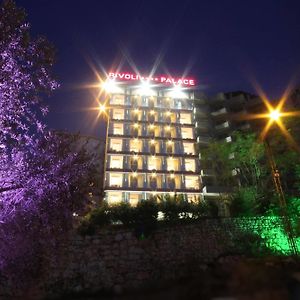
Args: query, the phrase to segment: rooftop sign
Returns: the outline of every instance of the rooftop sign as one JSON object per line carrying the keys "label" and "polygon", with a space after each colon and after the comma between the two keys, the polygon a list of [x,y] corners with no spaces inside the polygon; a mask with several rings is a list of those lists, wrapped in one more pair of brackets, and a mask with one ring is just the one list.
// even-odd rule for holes
{"label": "rooftop sign", "polygon": [[180,85],[183,86],[195,86],[195,80],[190,78],[174,78],[166,75],[160,76],[146,77],[131,73],[124,73],[112,72],[108,74],[108,78],[117,80],[134,81],[144,81],[156,83],[161,84]]}

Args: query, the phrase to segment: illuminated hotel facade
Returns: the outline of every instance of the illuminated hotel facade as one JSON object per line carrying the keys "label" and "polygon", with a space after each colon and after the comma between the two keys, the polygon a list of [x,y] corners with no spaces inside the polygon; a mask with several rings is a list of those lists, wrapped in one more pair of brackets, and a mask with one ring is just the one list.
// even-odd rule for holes
{"label": "illuminated hotel facade", "polygon": [[107,135],[105,157],[104,191],[106,201],[111,204],[123,201],[135,206],[139,200],[149,199],[152,195],[183,194],[188,201],[198,198],[201,194],[201,182],[198,156],[195,149],[196,138],[195,133],[194,106],[194,94],[191,88],[195,84],[193,79],[175,79],[167,77],[144,78],[126,73],[110,73],[108,80],[103,84],[108,97],[107,104],[108,108],[107,115]]}

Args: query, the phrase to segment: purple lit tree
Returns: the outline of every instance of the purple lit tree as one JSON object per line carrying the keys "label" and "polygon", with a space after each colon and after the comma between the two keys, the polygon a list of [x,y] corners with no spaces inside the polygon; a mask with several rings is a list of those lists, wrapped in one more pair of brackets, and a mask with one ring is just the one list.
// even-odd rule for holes
{"label": "purple lit tree", "polygon": [[42,122],[42,116],[47,113],[47,108],[42,102],[41,95],[49,93],[57,88],[58,84],[52,77],[50,71],[54,61],[54,52],[52,47],[44,38],[32,39],[29,34],[29,26],[25,21],[25,14],[23,10],[17,7],[13,1],[9,0],[3,2],[0,8],[0,283],[2,277],[11,283],[28,282],[40,273],[46,254],[55,247],[59,238],[71,228],[73,218],[72,213],[81,209],[90,178],[88,173],[90,169],[88,160],[84,152],[74,153],[70,147],[75,137],[68,137],[48,132]]}

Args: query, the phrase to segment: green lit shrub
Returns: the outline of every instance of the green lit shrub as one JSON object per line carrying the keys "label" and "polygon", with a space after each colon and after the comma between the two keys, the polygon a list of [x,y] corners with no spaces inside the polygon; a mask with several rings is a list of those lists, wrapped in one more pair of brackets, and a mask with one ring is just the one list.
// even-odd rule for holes
{"label": "green lit shrub", "polygon": [[251,231],[239,231],[241,232],[235,234],[232,240],[233,244],[233,247],[234,251],[251,257],[257,257],[270,255],[274,254],[271,249],[270,249],[265,245],[267,244],[265,239],[259,234]]}

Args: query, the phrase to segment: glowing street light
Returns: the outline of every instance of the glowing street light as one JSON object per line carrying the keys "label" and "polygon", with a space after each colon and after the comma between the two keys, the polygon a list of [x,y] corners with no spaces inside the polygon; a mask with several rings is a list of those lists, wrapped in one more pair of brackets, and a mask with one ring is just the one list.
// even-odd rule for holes
{"label": "glowing street light", "polygon": [[99,108],[100,113],[102,113],[106,112],[106,105],[105,104],[101,104],[100,103]]}
{"label": "glowing street light", "polygon": [[281,112],[277,109],[273,110],[269,113],[269,118],[273,120],[274,121],[278,121],[281,116]]}
{"label": "glowing street light", "polygon": [[116,84],[115,81],[111,80],[112,79],[107,79],[106,81],[101,84],[101,86],[105,91],[109,93],[112,92],[114,92],[112,91],[116,88]]}
{"label": "glowing street light", "polygon": [[281,120],[282,117],[286,117],[299,115],[299,112],[281,112],[284,104],[288,98],[288,89],[284,94],[275,108],[269,101],[263,92],[259,87],[259,94],[267,109],[269,113],[259,114],[252,114],[246,115],[246,119],[257,119],[264,118],[268,120],[267,124],[265,126],[260,135],[260,139],[264,142],[267,157],[269,161],[271,169],[273,181],[278,198],[281,212],[283,218],[284,226],[286,233],[287,233],[288,241],[293,252],[296,256],[298,254],[298,250],[294,238],[291,222],[288,216],[287,211],[286,201],[280,178],[280,173],[278,169],[276,164],[271,146],[268,139],[267,135],[270,129],[274,123],[277,125],[283,134],[292,145],[297,149],[299,149],[292,137]]}

